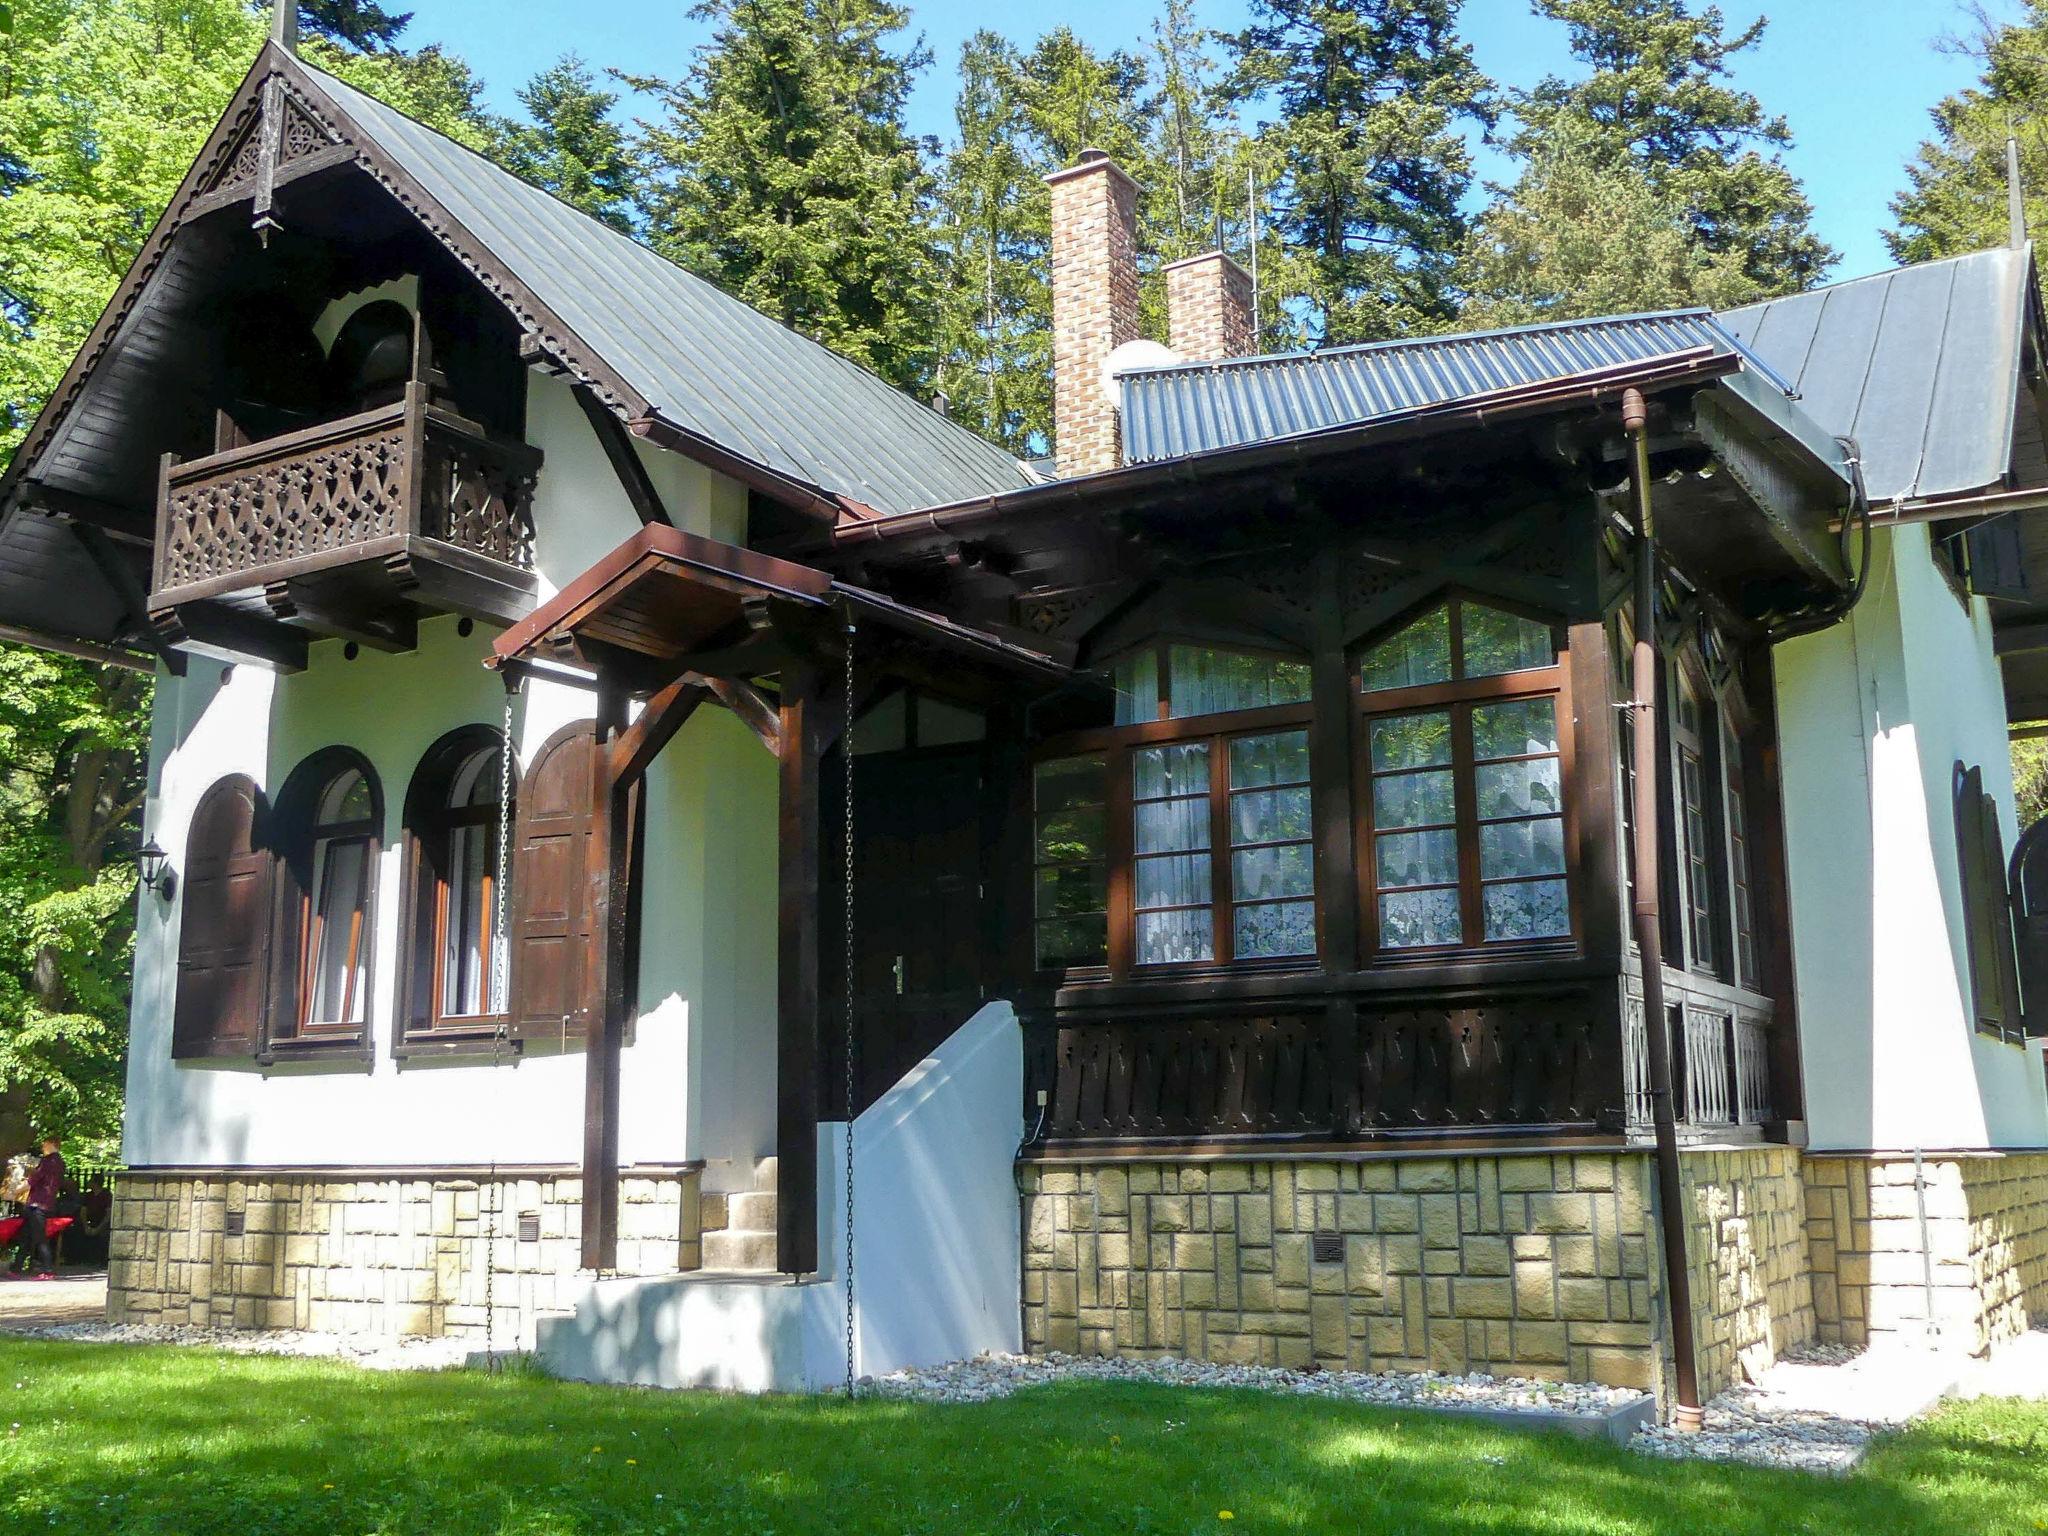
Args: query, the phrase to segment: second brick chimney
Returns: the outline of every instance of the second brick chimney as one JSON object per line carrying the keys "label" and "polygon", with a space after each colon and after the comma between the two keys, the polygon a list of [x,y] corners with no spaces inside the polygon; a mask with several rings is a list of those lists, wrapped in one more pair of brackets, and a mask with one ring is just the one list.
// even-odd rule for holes
{"label": "second brick chimney", "polygon": [[1101,367],[1111,350],[1138,337],[1139,299],[1136,254],[1136,184],[1103,150],[1086,148],[1075,165],[1046,177],[1051,193],[1051,246],[1053,321],[1054,435],[1057,470],[1062,477],[1100,472],[1118,467],[1119,451],[1116,403],[1105,388]]}
{"label": "second brick chimney", "polygon": [[1164,268],[1171,349],[1181,360],[1200,361],[1250,355],[1257,347],[1251,276],[1242,266],[1220,251],[1211,251],[1170,264]]}

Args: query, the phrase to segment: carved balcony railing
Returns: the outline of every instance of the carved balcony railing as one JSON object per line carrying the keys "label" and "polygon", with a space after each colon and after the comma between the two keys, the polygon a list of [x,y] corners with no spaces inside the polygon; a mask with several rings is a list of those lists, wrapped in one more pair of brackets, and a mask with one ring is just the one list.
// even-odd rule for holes
{"label": "carved balcony railing", "polygon": [[527,445],[490,438],[470,422],[429,403],[416,385],[397,404],[182,463],[166,457],[162,473],[151,607],[222,597],[380,561],[396,570],[421,557],[473,568],[531,569],[531,501],[541,455]]}
{"label": "carved balcony railing", "polygon": [[[1752,1008],[1687,1000],[1670,1004],[1675,1097],[1681,1122],[1696,1127],[1761,1125],[1776,1118],[1772,1100],[1768,1015]],[[1652,1125],[1653,1109],[1648,1061],[1649,1044],[1639,995],[1626,999],[1625,1091],[1630,1127],[1642,1131]]]}

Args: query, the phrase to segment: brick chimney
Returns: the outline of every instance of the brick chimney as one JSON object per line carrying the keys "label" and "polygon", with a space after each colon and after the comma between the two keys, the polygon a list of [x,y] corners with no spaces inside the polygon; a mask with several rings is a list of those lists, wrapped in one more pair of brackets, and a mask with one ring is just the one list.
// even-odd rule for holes
{"label": "brick chimney", "polygon": [[1248,271],[1221,251],[1211,251],[1167,265],[1165,272],[1171,350],[1185,361],[1202,361],[1249,355],[1258,347],[1252,307],[1252,283]]}
{"label": "brick chimney", "polygon": [[1120,461],[1115,403],[1105,391],[1101,365],[1114,348],[1138,337],[1139,299],[1136,259],[1136,184],[1103,150],[1084,149],[1075,165],[1050,175],[1054,396],[1054,432],[1057,472],[1064,477],[1114,469]]}

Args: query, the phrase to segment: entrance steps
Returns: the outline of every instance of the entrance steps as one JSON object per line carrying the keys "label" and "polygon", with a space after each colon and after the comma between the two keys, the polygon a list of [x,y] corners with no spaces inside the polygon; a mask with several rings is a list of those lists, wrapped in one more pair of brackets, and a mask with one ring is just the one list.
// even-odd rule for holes
{"label": "entrance steps", "polygon": [[700,1197],[700,1273],[774,1273],[776,1265],[777,1196],[777,1160],[772,1157],[758,1160],[747,1173],[746,1187],[730,1192],[704,1192]]}

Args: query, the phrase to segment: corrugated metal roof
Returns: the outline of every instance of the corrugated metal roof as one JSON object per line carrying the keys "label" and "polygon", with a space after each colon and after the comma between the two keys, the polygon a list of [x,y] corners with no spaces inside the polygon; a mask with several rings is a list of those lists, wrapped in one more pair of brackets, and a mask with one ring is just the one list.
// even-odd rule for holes
{"label": "corrugated metal roof", "polygon": [[782,325],[602,223],[525,183],[469,149],[322,72],[302,65],[336,104],[568,327],[672,424],[770,470],[891,513],[1022,487],[1032,479],[1010,455],[838,355]]}
{"label": "corrugated metal roof", "polygon": [[1482,395],[1705,350],[1715,356],[1741,355],[1742,350],[1708,311],[1680,310],[1324,349],[1320,351],[1182,365],[1121,374],[1125,458],[1130,464],[1150,462],[1369,423],[1376,418]]}
{"label": "corrugated metal roof", "polygon": [[1873,501],[1964,493],[1996,486],[2008,475],[2032,250],[2005,248],[1911,266],[1729,311],[1720,318],[1734,335],[1793,384],[1804,412],[1832,432],[1856,439],[1867,490]]}

